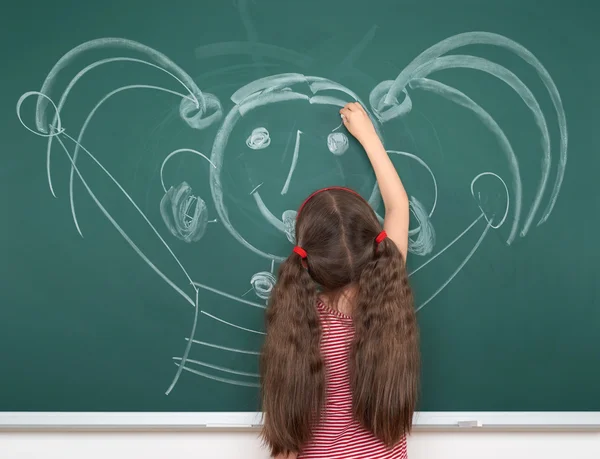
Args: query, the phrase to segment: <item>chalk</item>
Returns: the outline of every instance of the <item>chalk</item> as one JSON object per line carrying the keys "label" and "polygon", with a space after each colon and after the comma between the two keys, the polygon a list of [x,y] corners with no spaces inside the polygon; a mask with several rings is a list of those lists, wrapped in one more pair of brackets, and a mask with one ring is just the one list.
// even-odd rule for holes
{"label": "chalk", "polygon": [[463,428],[478,427],[482,427],[483,425],[481,421],[477,420],[471,420],[467,421],[459,421],[458,423],[458,427]]}

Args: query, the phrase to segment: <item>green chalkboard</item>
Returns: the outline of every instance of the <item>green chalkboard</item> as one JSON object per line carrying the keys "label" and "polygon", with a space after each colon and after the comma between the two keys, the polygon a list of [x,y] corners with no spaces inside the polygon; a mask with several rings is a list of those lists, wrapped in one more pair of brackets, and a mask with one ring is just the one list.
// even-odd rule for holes
{"label": "green chalkboard", "polygon": [[15,4],[3,12],[0,136],[3,223],[0,227],[0,411],[253,412],[259,410],[257,355],[263,340],[263,311],[279,263],[292,250],[294,211],[308,193],[327,184],[354,187],[382,214],[383,209],[366,156],[340,125],[339,105],[358,98],[368,109],[411,196],[412,222],[409,264],[421,329],[423,364],[421,411],[600,411],[599,188],[597,56],[600,9],[591,2],[477,1],[350,1],[208,0],[191,2],[135,1],[72,2],[58,1]]}

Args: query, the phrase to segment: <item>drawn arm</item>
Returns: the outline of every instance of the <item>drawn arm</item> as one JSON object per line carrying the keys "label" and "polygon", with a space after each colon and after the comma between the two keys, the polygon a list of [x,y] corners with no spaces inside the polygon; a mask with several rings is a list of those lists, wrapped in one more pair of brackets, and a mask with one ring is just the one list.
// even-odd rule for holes
{"label": "drawn arm", "polygon": [[401,180],[380,139],[376,132],[372,122],[362,105],[358,103],[349,103],[340,111],[345,127],[354,135],[364,148],[374,170],[385,208],[384,228],[388,236],[396,243],[405,261],[407,255],[409,223],[409,200]]}

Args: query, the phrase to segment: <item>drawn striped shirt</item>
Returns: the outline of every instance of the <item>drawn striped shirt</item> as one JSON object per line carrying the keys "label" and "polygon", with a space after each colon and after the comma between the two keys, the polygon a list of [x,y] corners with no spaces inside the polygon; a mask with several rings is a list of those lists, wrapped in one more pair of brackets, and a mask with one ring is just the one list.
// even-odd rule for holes
{"label": "drawn striped shirt", "polygon": [[350,386],[348,363],[349,348],[354,334],[354,327],[351,318],[337,311],[330,309],[319,301],[318,308],[323,332],[321,351],[325,361],[327,380],[326,399],[321,422],[315,427],[312,441],[304,447],[297,459],[368,459],[407,459],[406,437],[390,449],[352,418],[352,396]]}

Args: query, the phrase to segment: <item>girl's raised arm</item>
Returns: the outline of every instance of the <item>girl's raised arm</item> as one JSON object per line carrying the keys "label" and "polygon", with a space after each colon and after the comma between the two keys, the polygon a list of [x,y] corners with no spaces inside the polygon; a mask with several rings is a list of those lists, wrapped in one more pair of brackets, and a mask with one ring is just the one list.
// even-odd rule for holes
{"label": "girl's raised arm", "polygon": [[385,207],[384,229],[390,239],[394,241],[406,262],[408,243],[409,217],[409,203],[407,195],[401,180],[382,143],[367,113],[360,103],[355,102],[348,104],[340,110],[345,127],[361,144],[365,150],[374,170]]}

